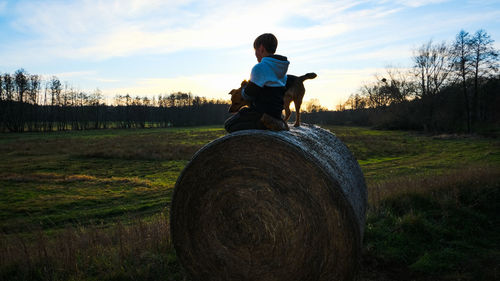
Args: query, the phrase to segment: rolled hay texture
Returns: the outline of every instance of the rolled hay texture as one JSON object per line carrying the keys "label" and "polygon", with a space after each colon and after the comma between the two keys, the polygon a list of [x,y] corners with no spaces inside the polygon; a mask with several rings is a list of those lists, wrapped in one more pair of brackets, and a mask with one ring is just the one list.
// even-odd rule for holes
{"label": "rolled hay texture", "polygon": [[301,127],[282,132],[255,130],[240,131],[215,140],[198,151],[180,175],[176,184],[171,207],[171,232],[174,246],[179,260],[192,279],[198,281],[225,280],[286,281],[301,280],[354,280],[359,263],[365,222],[366,188],[363,175],[357,162],[345,145],[330,132],[315,126],[305,124]]}

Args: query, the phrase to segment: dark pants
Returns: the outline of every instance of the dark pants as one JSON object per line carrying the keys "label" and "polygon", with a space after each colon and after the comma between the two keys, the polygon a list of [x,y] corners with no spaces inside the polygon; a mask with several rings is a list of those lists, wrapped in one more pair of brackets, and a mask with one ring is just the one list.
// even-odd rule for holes
{"label": "dark pants", "polygon": [[225,127],[226,131],[230,133],[241,130],[256,129],[267,129],[260,120],[263,113],[258,112],[249,108],[242,108],[239,112],[228,118],[225,122]]}

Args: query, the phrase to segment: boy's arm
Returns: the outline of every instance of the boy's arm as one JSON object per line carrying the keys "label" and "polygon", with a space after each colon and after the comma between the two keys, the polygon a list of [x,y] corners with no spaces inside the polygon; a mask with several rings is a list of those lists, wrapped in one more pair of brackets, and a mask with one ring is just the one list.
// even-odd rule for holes
{"label": "boy's arm", "polygon": [[252,101],[256,99],[262,92],[262,88],[260,87],[256,84],[251,81],[250,81],[242,91],[242,98],[248,101]]}
{"label": "boy's arm", "polygon": [[265,80],[266,75],[263,66],[259,63],[254,66],[251,71],[250,77],[250,81],[242,91],[242,98],[248,101],[254,101],[262,92]]}

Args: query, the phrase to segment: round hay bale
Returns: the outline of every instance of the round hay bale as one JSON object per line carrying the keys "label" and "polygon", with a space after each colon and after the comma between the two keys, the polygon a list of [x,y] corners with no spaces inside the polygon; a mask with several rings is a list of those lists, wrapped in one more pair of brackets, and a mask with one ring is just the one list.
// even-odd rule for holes
{"label": "round hay bale", "polygon": [[180,175],[176,184],[171,207],[171,234],[178,258],[192,279],[201,281],[222,280],[290,281],[295,280],[354,280],[359,263],[365,221],[366,189],[363,175],[357,162],[345,145],[331,133],[316,126],[305,124],[301,127],[281,132],[254,130],[240,131],[215,140],[198,151]]}

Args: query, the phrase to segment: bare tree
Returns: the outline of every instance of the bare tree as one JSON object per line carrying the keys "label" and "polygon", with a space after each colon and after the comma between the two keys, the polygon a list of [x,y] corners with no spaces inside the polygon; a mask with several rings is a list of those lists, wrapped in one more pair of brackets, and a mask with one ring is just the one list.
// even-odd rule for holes
{"label": "bare tree", "polygon": [[4,84],[3,82],[5,97],[7,101],[11,101],[13,100],[14,86],[13,78],[10,74],[6,73],[3,77]]}
{"label": "bare tree", "polygon": [[18,104],[13,104],[14,108],[13,113],[12,111],[13,116],[13,120],[14,130],[20,132],[24,131],[27,117],[26,114],[27,109],[25,107],[25,96],[28,92],[29,76],[24,69],[21,68],[15,72],[14,78],[15,86],[17,94],[17,98]]}
{"label": "bare tree", "polygon": [[386,78],[376,79],[384,83],[388,88],[389,94],[391,99],[391,103],[398,103],[412,99],[416,96],[416,84],[412,74],[409,71],[400,69],[395,67],[387,67],[386,72],[388,79],[384,80]]}
{"label": "bare tree", "polygon": [[4,76],[0,75],[0,102],[5,100],[6,99],[5,94],[3,79],[3,77]]}
{"label": "bare tree", "polygon": [[413,57],[416,74],[420,79],[421,96],[434,95],[439,91],[446,81],[451,70],[451,66],[448,62],[448,48],[444,42],[439,44],[433,44],[431,40],[416,50]]}
{"label": "bare tree", "polygon": [[94,113],[93,112],[94,119],[93,117],[94,125],[94,129],[99,129],[102,124],[103,118],[101,118],[102,113],[100,108],[103,103],[103,97],[102,92],[100,89],[96,88],[90,97],[90,105],[92,106]]}
{"label": "bare tree", "polygon": [[344,107],[347,108],[354,110],[363,109],[367,107],[367,101],[365,97],[364,97],[359,93],[354,93],[356,94],[351,94],[346,102],[345,101]]}
{"label": "bare tree", "polygon": [[25,94],[28,90],[28,75],[24,69],[20,69],[15,72],[15,83],[17,91],[17,97],[19,102],[24,102],[24,96]]}
{"label": "bare tree", "polygon": [[456,80],[459,81],[462,92],[463,93],[466,116],[467,132],[470,133],[471,131],[471,117],[470,104],[468,92],[468,87],[467,82],[470,76],[472,69],[472,58],[471,41],[472,39],[469,33],[463,30],[461,30],[456,36],[455,40],[452,44],[451,50],[450,50],[452,66],[453,68]]}
{"label": "bare tree", "polygon": [[366,97],[367,102],[367,106],[373,108],[382,107],[386,107],[389,103],[389,102],[386,96],[382,95],[380,91],[379,90],[379,86],[375,83],[376,84],[368,85],[364,85],[359,89],[360,95]]}
{"label": "bare tree", "polygon": [[52,106],[56,105],[60,105],[60,98],[62,89],[61,88],[61,83],[59,79],[57,77],[53,76],[50,82],[50,87],[51,93],[50,91],[51,97],[51,104]]}
{"label": "bare tree", "polygon": [[444,86],[451,71],[451,65],[449,62],[449,52],[448,48],[444,42],[439,44],[433,44],[432,40],[415,50],[413,58],[415,75],[419,78],[420,90],[420,97],[423,104],[422,121],[425,130],[435,130],[436,127],[434,115],[436,110],[435,105],[436,102],[435,97]]}
{"label": "bare tree", "polygon": [[30,75],[29,78],[29,83],[28,98],[28,102],[32,104],[38,104],[41,84],[41,79],[39,75]]}
{"label": "bare tree", "polygon": [[312,99],[311,99],[305,103],[305,111],[310,112],[315,112],[323,111],[327,110],[323,107],[321,105],[318,99],[314,98]]}
{"label": "bare tree", "polygon": [[481,79],[494,75],[498,70],[498,51],[494,48],[493,43],[494,41],[486,31],[480,29],[473,35],[470,45],[472,52],[473,75],[474,87],[472,106],[472,121],[474,122],[479,119],[479,84]]}
{"label": "bare tree", "polygon": [[60,81],[57,77],[53,76],[49,82],[51,99],[50,116],[48,123],[48,130],[51,131],[55,121],[58,131],[64,129],[60,118],[62,110],[60,107],[61,105],[61,96],[62,86]]}

